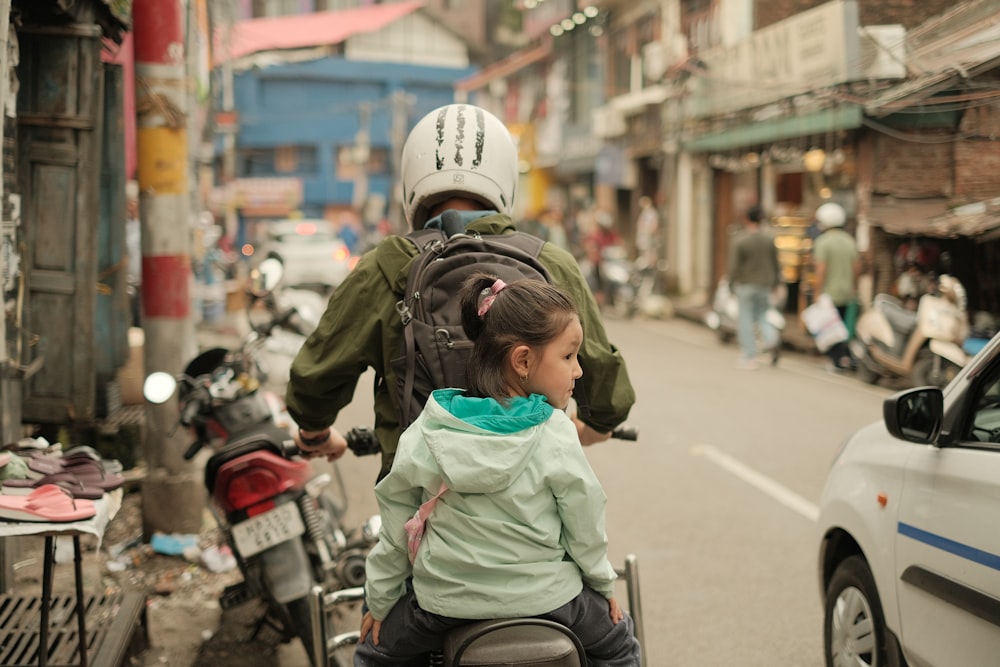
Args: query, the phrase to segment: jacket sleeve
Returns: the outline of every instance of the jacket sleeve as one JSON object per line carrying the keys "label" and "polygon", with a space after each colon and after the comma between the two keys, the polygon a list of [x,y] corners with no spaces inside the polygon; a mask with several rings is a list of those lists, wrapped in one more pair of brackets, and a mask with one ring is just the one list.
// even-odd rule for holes
{"label": "jacket sleeve", "polygon": [[292,363],[286,393],[286,402],[290,415],[300,427],[316,431],[333,424],[340,410],[352,401],[358,378],[370,367],[383,377],[383,327],[389,317],[396,317],[394,306],[396,300],[378,265],[376,250],[364,255],[342,284],[335,290],[317,327],[300,349]]}
{"label": "jacket sleeve", "polygon": [[576,432],[571,424],[565,423],[559,441],[564,444],[561,448],[561,461],[557,462],[557,469],[550,475],[550,485],[556,501],[563,528],[561,542],[568,555],[579,567],[585,584],[606,597],[613,597],[616,574],[608,558],[608,541],[606,533],[606,495],[576,439]]}
{"label": "jacket sleeve", "polygon": [[625,421],[635,400],[635,394],[629,378],[625,362],[619,350],[607,338],[599,308],[574,257],[566,251],[547,242],[538,258],[548,270],[553,281],[567,291],[577,304],[584,334],[584,341],[578,355],[584,375],[576,382],[577,390],[573,393],[577,403],[579,417],[588,425],[600,432],[609,432]]}
{"label": "jacket sleeve", "polygon": [[[379,540],[370,551],[366,559],[366,602],[375,619],[383,621],[395,604],[405,594],[405,583],[411,572],[408,554],[408,540],[404,525],[419,509],[423,493],[423,487],[411,481],[408,472],[412,467],[404,456],[398,456],[391,471],[375,488],[381,519]],[[400,451],[405,451],[405,438],[413,436],[404,434]]]}

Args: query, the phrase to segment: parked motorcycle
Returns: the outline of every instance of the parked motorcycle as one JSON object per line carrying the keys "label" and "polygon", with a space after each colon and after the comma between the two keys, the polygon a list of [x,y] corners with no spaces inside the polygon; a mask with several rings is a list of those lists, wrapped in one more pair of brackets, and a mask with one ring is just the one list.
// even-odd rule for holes
{"label": "parked motorcycle", "polygon": [[920,296],[916,311],[907,309],[898,298],[885,294],[876,295],[872,307],[859,317],[855,329],[855,339],[850,342],[852,354],[858,363],[857,376],[865,382],[874,383],[881,377],[909,379],[913,386],[946,386],[970,358],[963,348],[969,329],[964,286],[952,275],[944,274],[938,277],[936,293]]}
{"label": "parked motorcycle", "polygon": [[[439,665],[475,665],[479,667],[524,667],[542,665],[549,667],[584,667],[588,664],[584,649],[578,638],[565,626],[548,620],[533,618],[508,618],[475,621],[452,630],[445,637],[442,650],[430,654],[427,667]],[[360,639],[360,620],[355,613],[364,596],[364,586],[330,591],[316,585],[310,593],[313,644],[311,650],[313,664],[331,667],[346,667],[352,663],[353,649]],[[638,558],[631,554],[625,557],[624,566],[615,571],[625,581],[628,611],[634,623],[636,637],[645,656],[644,631],[639,584]],[[636,441],[638,434],[634,428],[622,427],[612,433],[613,438]],[[352,629],[337,633],[336,621],[348,624]]]}
{"label": "parked motorcycle", "polygon": [[586,258],[580,261],[581,270],[595,294],[605,308],[618,317],[632,318],[646,306],[655,293],[657,273],[662,267],[649,262],[646,258],[640,257],[633,261],[629,260],[624,245],[611,245],[601,250],[601,259],[598,264]]}
{"label": "parked motorcycle", "polygon": [[[148,401],[162,404],[177,392],[180,410],[179,422],[197,438],[183,455],[190,460],[206,445],[214,450],[205,465],[205,484],[209,494],[211,510],[236,559],[244,581],[226,588],[219,603],[224,610],[259,597],[266,602],[266,611],[257,629],[267,625],[277,628],[285,642],[299,636],[307,650],[313,644],[310,593],[315,586],[324,591],[363,585],[366,552],[377,539],[379,523],[377,515],[355,530],[347,531],[341,522],[348,506],[346,489],[335,464],[332,474],[316,474],[308,460],[300,456],[288,426],[291,422],[280,399],[260,386],[262,374],[255,357],[272,331],[292,319],[292,312],[276,312],[267,322],[257,323],[239,350],[212,348],[198,355],[187,366],[178,380],[166,373],[152,373],[145,382],[144,391]],[[370,432],[358,430],[349,434],[348,445],[357,456],[378,453],[377,441]],[[264,287],[251,290],[251,302],[266,298],[278,281],[273,275],[263,277]],[[333,496],[322,491],[335,481],[339,494]]]}
{"label": "parked motorcycle", "polygon": [[[714,331],[723,344],[731,342],[737,335],[739,306],[737,296],[732,292],[727,276],[722,276],[719,281],[713,297],[712,309],[705,317],[706,324]],[[769,307],[765,316],[767,320],[779,333],[786,328],[786,320],[778,306],[781,296],[774,296],[770,301]]]}

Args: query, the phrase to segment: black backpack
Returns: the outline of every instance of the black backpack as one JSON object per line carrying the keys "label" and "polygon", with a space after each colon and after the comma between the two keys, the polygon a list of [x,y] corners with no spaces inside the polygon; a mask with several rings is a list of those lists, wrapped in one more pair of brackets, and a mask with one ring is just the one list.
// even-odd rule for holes
{"label": "black backpack", "polygon": [[[524,278],[550,280],[549,274],[537,259],[545,241],[522,232],[499,235],[481,235],[463,230],[453,234],[437,229],[423,229],[406,235],[421,250],[410,265],[404,297],[395,304],[404,328],[401,354],[390,362],[397,377],[397,395],[401,411],[400,423],[404,428],[416,420],[432,390],[450,387],[464,388],[466,384],[465,369],[473,344],[465,335],[462,325],[458,292],[469,275],[475,272],[495,274],[507,283]],[[445,220],[445,227],[450,228],[452,220]]]}

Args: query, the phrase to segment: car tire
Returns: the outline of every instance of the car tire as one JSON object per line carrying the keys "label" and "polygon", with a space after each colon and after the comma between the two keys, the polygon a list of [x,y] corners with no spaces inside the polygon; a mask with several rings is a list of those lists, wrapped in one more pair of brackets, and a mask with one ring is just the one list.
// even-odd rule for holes
{"label": "car tire", "polygon": [[827,667],[902,667],[906,665],[895,637],[886,626],[880,600],[870,568],[861,556],[853,556],[846,559],[837,566],[826,592],[824,616],[824,654]]}

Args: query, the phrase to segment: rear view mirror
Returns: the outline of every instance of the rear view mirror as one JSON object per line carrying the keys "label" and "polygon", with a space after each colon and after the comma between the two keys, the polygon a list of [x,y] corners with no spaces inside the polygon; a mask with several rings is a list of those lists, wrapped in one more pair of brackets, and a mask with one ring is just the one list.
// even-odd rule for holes
{"label": "rear view mirror", "polygon": [[936,443],[941,428],[943,416],[943,393],[939,387],[921,387],[900,392],[886,399],[883,405],[883,418],[890,435],[903,440],[924,444]]}
{"label": "rear view mirror", "polygon": [[284,272],[284,267],[280,259],[269,257],[261,262],[259,266],[251,271],[250,280],[250,290],[253,295],[260,297],[266,296],[274,290],[280,282]]}

